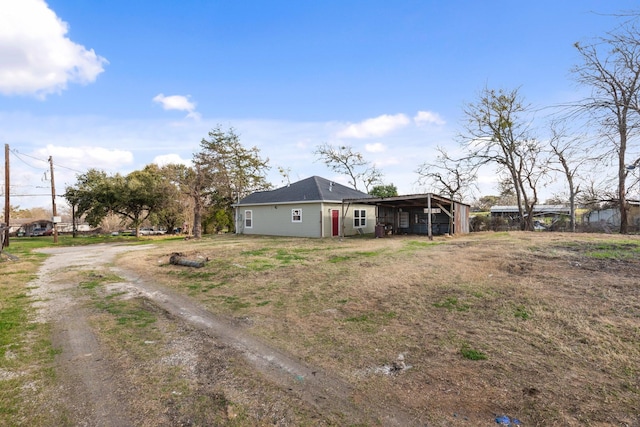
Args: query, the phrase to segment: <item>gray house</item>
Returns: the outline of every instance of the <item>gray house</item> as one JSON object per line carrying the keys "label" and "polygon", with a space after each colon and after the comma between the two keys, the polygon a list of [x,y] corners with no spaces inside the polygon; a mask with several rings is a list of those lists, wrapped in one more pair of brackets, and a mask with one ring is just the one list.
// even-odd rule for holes
{"label": "gray house", "polygon": [[236,211],[236,233],[245,234],[305,237],[331,237],[355,235],[374,232],[376,223],[376,205],[360,204],[343,204],[343,199],[363,199],[371,196],[353,189],[318,176],[313,176],[284,187],[269,191],[255,192],[233,205]]}

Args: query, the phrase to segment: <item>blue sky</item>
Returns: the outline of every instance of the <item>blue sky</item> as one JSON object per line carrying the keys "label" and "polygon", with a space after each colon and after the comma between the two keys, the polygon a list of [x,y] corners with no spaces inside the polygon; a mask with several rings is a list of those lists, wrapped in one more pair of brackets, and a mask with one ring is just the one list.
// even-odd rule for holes
{"label": "blue sky", "polygon": [[[346,184],[312,154],[323,143],[350,145],[383,171],[385,182],[395,184],[403,195],[431,190],[418,185],[415,171],[422,162],[433,160],[435,146],[455,147],[464,104],[475,100],[482,87],[516,89],[534,106],[553,105],[581,97],[569,70],[580,62],[572,43],[590,40],[614,28],[619,19],[612,15],[635,9],[637,2],[624,0],[538,1],[405,1],[216,1],[196,0],[170,1],[0,0],[0,141],[16,152],[11,157],[12,204],[23,207],[48,206],[51,196],[26,197],[21,194],[46,194],[44,176],[49,155],[55,160],[57,193],[75,182],[75,175],[92,167],[125,174],[152,162],[188,161],[210,129],[218,125],[235,128],[245,146],[257,146],[273,167],[268,178],[276,187],[284,184],[276,168],[290,168],[292,181],[316,174]],[[493,173],[481,176],[480,194],[496,194]]]}

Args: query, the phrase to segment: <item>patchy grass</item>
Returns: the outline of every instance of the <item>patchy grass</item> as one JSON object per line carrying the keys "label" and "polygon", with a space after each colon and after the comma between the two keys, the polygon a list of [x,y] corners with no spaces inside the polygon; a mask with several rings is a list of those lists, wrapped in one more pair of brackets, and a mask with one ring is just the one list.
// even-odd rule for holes
{"label": "patchy grass", "polygon": [[155,322],[156,320],[155,316],[142,305],[140,300],[128,300],[126,301],[114,299],[120,294],[111,294],[102,301],[95,303],[98,308],[105,311],[114,316],[117,324],[123,326],[130,326],[143,328]]}
{"label": "patchy grass", "polygon": [[590,248],[585,251],[585,255],[590,258],[610,260],[623,260],[640,256],[640,244],[633,242],[603,242],[601,243],[595,244]]}
{"label": "patchy grass", "polygon": [[30,251],[34,249],[55,246],[77,246],[90,245],[102,243],[146,244],[150,241],[156,241],[163,240],[170,241],[178,239],[174,236],[141,236],[137,238],[133,236],[123,236],[125,235],[114,236],[102,234],[86,235],[79,235],[75,237],[65,234],[58,236],[58,243],[53,243],[53,236],[23,237],[12,237],[10,240],[10,245],[6,250],[12,254],[16,254],[15,250],[22,251]]}
{"label": "patchy grass", "polygon": [[[118,262],[141,276],[200,300],[212,312],[247,320],[245,327],[257,336],[311,364],[325,369],[351,382],[357,397],[382,404],[392,402],[412,413],[422,424],[439,425],[459,422],[451,415],[464,413],[470,425],[489,425],[497,413],[511,414],[527,425],[638,425],[637,403],[640,399],[640,306],[637,279],[640,275],[640,237],[630,236],[516,232],[476,234],[459,238],[437,238],[432,242],[413,237],[334,239],[304,239],[239,236],[218,236],[197,241],[157,240],[156,249],[128,254]],[[6,321],[5,357],[0,359],[0,375],[7,372],[19,374],[0,382],[0,418],[9,425],[45,425],[33,403],[41,384],[53,384],[56,378],[50,368],[55,352],[47,342],[47,325],[31,325],[27,284],[42,256],[30,255],[30,248],[11,248],[31,259],[26,263],[0,265],[10,285],[0,284],[2,309],[7,308]],[[119,359],[143,362],[157,351],[143,343],[162,339],[158,315],[143,299],[128,299],[104,286],[119,279],[98,272],[79,278],[80,291],[90,296],[97,311],[94,321]],[[214,419],[206,407],[220,409],[231,404],[214,393],[200,399],[193,393],[190,404],[201,423]],[[178,372],[146,372],[147,377],[159,379],[149,393],[183,390]],[[169,265],[166,261],[172,252],[209,257],[211,261],[201,269]],[[378,373],[377,367],[389,365],[400,353],[411,368],[390,377]],[[241,407],[237,426],[244,420]]]}
{"label": "patchy grass", "polygon": [[409,250],[413,250],[420,249],[442,244],[443,242],[438,241],[434,240],[428,241],[430,240],[410,240],[405,243],[405,245],[404,249]]}
{"label": "patchy grass", "polygon": [[109,291],[103,286],[108,284],[124,282],[123,278],[107,271],[103,272],[97,271],[79,272],[80,276],[78,287],[85,290],[89,293],[95,307],[111,315],[118,326],[144,328],[156,321],[155,316],[144,303],[144,300],[137,298],[128,298],[128,293],[124,291]]}
{"label": "patchy grass", "polygon": [[[385,365],[403,353],[407,364],[414,366],[390,382],[373,375],[358,377],[357,391],[374,400],[382,387],[386,396],[419,415],[428,407],[426,420],[438,426],[454,414],[465,410],[478,426],[492,420],[492,413],[510,413],[530,425],[565,425],[638,422],[634,403],[640,399],[637,367],[640,363],[640,320],[636,278],[640,276],[639,237],[507,232],[476,234],[459,238],[437,238],[432,241],[411,236],[386,238],[327,239],[323,240],[240,236],[220,236],[199,242],[172,243],[156,252],[180,251],[207,256],[213,260],[199,272],[169,265],[154,267],[158,255],[138,253],[122,261],[142,274],[188,293],[182,278],[202,289],[213,283],[225,283],[193,295],[214,312],[250,320],[249,330],[290,353],[349,379],[360,369]],[[479,370],[466,364],[487,359],[491,362]]]}
{"label": "patchy grass", "polygon": [[59,352],[53,348],[49,339],[50,329],[49,325],[35,321],[35,311],[32,305],[33,301],[29,294],[29,282],[36,277],[37,268],[45,256],[31,253],[32,249],[43,246],[40,242],[29,239],[22,242],[12,241],[8,252],[18,257],[18,260],[9,260],[3,256],[0,260],[0,273],[2,277],[0,286],[0,425],[45,425],[46,415],[39,410],[39,395],[42,389],[55,386],[56,379],[53,367],[54,356]]}
{"label": "patchy grass", "polygon": [[459,302],[458,298],[454,297],[448,297],[442,301],[434,303],[433,306],[437,308],[445,308],[449,310],[460,311],[468,311],[470,307],[468,304],[462,303]]}

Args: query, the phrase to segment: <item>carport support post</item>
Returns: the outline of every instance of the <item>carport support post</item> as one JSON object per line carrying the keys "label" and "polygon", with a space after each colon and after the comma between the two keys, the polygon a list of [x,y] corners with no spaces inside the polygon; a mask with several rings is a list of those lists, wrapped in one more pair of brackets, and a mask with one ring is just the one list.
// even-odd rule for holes
{"label": "carport support post", "polygon": [[427,206],[428,216],[427,214],[428,221],[427,219],[428,225],[427,223],[428,231],[428,236],[429,240],[433,240],[432,227],[432,222],[431,201],[431,193],[427,193]]}

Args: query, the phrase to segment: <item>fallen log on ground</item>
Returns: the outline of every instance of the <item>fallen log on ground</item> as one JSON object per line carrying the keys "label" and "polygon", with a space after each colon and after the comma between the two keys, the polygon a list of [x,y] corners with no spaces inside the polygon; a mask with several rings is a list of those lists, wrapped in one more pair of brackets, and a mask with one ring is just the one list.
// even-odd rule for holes
{"label": "fallen log on ground", "polygon": [[180,253],[173,253],[170,257],[169,262],[173,265],[187,266],[192,267],[199,268],[204,267],[209,258],[202,260],[193,260],[182,257],[184,256]]}

